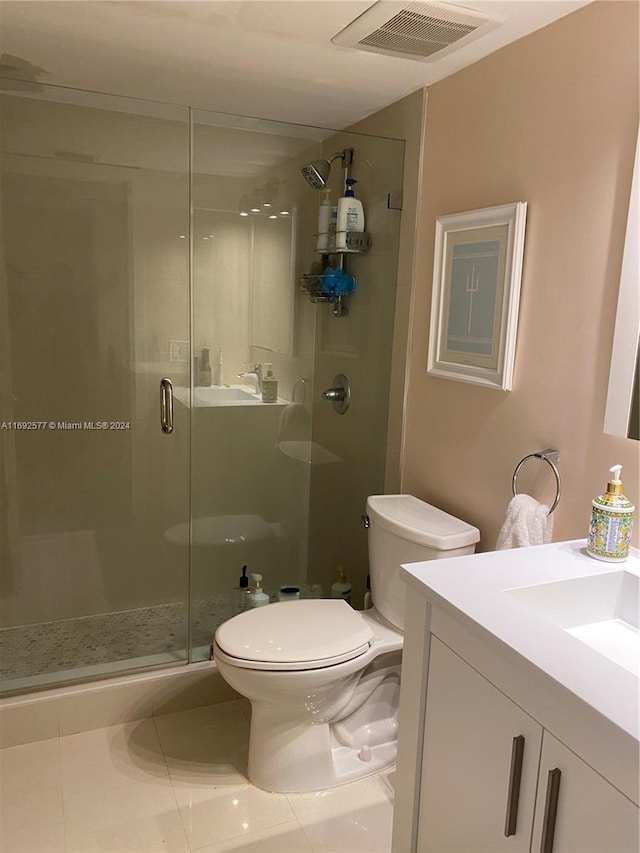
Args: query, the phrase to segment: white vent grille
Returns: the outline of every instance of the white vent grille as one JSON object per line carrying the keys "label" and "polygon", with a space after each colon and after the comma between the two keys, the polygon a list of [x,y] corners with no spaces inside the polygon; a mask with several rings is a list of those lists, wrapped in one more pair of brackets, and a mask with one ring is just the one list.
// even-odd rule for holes
{"label": "white vent grille", "polygon": [[421,61],[429,61],[438,58],[464,44],[483,35],[488,31],[499,25],[499,21],[452,4],[441,2],[416,2],[404,3],[393,0],[380,0],[377,3],[333,38],[333,43],[375,53]]}

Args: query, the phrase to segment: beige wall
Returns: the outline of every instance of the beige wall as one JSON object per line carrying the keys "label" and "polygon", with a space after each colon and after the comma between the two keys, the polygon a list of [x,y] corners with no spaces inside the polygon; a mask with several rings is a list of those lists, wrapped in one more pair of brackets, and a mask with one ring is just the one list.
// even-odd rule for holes
{"label": "beige wall", "polygon": [[[602,429],[615,312],[638,117],[638,4],[633,2],[596,2],[429,88],[421,214],[416,254],[403,461],[403,489],[461,516],[481,529],[483,551],[492,549],[509,500],[513,469],[522,456],[549,446],[559,447],[564,496],[556,512],[554,540],[585,537],[592,498],[604,490],[610,464],[624,463],[625,493],[638,503],[638,442],[604,435]],[[425,375],[436,216],[521,200],[529,202],[514,388],[507,393]],[[521,485],[542,500],[552,498],[552,479],[534,459]]]}

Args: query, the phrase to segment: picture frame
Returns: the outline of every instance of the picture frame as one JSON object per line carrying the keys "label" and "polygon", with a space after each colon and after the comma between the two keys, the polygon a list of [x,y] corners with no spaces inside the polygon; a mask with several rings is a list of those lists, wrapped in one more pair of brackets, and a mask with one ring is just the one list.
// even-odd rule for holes
{"label": "picture frame", "polygon": [[525,201],[437,217],[427,373],[431,375],[511,391],[513,380],[527,205]]}

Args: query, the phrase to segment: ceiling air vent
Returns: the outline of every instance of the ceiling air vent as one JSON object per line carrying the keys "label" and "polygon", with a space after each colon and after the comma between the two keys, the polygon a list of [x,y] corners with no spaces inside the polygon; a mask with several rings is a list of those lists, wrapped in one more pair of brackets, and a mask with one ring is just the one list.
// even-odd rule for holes
{"label": "ceiling air vent", "polygon": [[335,44],[369,52],[425,62],[434,61],[480,37],[501,23],[500,19],[445,2],[397,2],[393,0],[380,0],[332,39]]}

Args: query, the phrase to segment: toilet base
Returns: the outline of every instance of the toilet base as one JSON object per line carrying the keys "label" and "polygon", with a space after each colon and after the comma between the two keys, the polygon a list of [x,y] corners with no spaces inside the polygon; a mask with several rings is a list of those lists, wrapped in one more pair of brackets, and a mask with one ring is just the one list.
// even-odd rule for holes
{"label": "toilet base", "polygon": [[359,704],[357,694],[338,721],[321,721],[316,724],[300,723],[299,715],[283,713],[283,707],[253,700],[249,752],[248,777],[254,785],[270,792],[287,793],[321,790],[338,786],[371,775],[395,763],[397,752],[397,714],[399,703],[400,664],[389,668],[377,685],[372,693],[366,687],[367,700]]}

